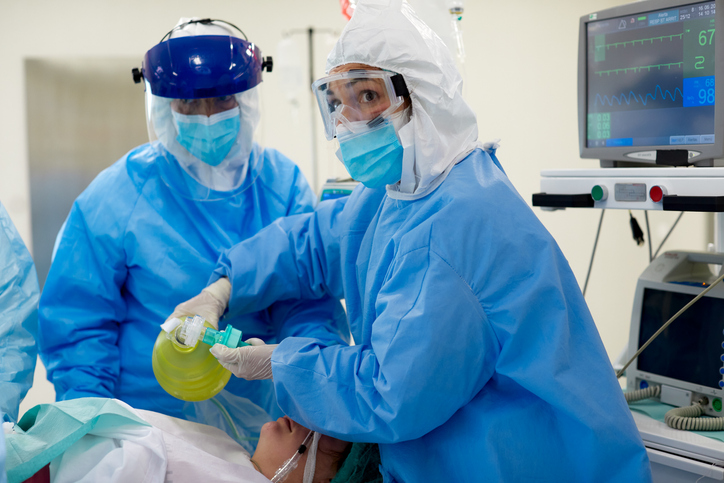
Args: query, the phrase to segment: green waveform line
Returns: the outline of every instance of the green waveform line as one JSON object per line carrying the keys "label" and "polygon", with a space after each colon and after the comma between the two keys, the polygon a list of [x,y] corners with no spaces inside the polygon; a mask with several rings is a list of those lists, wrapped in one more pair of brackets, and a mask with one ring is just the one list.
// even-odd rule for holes
{"label": "green waveform line", "polygon": [[629,41],[606,44],[595,46],[596,50],[605,48],[607,50],[611,47],[616,47],[621,46],[626,47],[627,43],[633,46],[640,42],[642,46],[645,42],[649,42],[653,43],[653,41],[666,39],[668,38],[670,42],[674,37],[683,38],[684,32],[679,34],[675,34],[644,39],[640,39]]}
{"label": "green waveform line", "polygon": [[623,74],[630,72],[637,73],[645,69],[646,69],[648,73],[652,69],[656,69],[660,70],[662,66],[663,67],[668,67],[669,69],[673,66],[680,67],[683,65],[683,61],[676,63],[669,63],[653,65],[633,67],[624,68],[618,69],[614,69],[594,72],[594,74],[601,76],[605,74],[606,75],[625,73]]}

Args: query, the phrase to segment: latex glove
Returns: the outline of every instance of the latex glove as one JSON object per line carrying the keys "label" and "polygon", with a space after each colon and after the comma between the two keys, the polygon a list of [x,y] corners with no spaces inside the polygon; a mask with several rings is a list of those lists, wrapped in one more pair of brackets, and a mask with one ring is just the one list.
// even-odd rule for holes
{"label": "latex glove", "polygon": [[231,289],[231,285],[227,277],[223,277],[202,290],[200,294],[176,306],[172,314],[166,320],[173,318],[180,318],[188,316],[200,315],[216,329],[218,329],[218,321],[225,311],[229,301]]}
{"label": "latex glove", "polygon": [[236,348],[230,348],[220,344],[216,344],[209,350],[217,359],[221,365],[230,371],[236,376],[248,380],[273,379],[272,373],[271,360],[273,351],[279,344],[273,344],[267,345],[260,339],[253,338],[246,341],[244,341],[252,345]]}

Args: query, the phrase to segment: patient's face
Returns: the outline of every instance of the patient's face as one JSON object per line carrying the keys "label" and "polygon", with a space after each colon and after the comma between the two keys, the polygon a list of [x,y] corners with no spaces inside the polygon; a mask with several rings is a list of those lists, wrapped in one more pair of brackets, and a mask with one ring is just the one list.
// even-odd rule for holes
{"label": "patient's face", "polygon": [[[252,459],[259,469],[267,478],[271,479],[275,473],[298,449],[308,434],[309,430],[285,416],[277,420],[266,423],[262,428],[258,445]],[[345,450],[350,443],[324,435],[319,439],[314,482],[329,482],[337,472],[339,460]],[[304,469],[309,452],[305,452],[299,460],[297,468],[292,472],[286,482],[302,482]]]}

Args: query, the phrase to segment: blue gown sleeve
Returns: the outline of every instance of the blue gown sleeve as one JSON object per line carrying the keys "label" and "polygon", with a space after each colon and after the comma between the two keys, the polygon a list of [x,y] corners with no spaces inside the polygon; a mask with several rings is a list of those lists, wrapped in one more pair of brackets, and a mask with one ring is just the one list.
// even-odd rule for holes
{"label": "blue gown sleeve", "polygon": [[278,341],[288,337],[305,337],[317,339],[326,344],[335,344],[340,343],[348,345],[350,341],[350,332],[345,312],[339,301],[327,295],[318,300],[300,300],[280,301],[275,303],[268,309]]}
{"label": "blue gown sleeve", "polygon": [[32,385],[37,354],[35,342],[37,331],[37,307],[40,293],[35,267],[31,257],[4,207],[0,203],[0,309],[2,313],[0,320],[0,389],[0,421],[17,421],[20,403]]}
{"label": "blue gown sleeve", "polygon": [[[306,337],[315,338],[330,344],[337,343],[349,344],[350,340],[349,326],[347,322],[346,314],[339,301],[325,294],[320,300],[299,300],[279,301],[272,304],[269,308],[269,314],[274,325],[278,341],[288,337]],[[299,168],[295,165],[295,175],[290,197],[289,207],[287,211],[287,216],[312,212],[315,202],[314,194]]]}
{"label": "blue gown sleeve", "polygon": [[288,206],[286,216],[312,212],[316,204],[316,199],[314,194],[306,179],[302,173],[298,166],[294,165],[294,174],[287,206]]}
{"label": "blue gown sleeve", "polygon": [[315,211],[279,219],[262,230],[258,234],[222,253],[209,283],[223,277],[228,277],[232,285],[229,313],[247,313],[266,309],[277,301],[310,299],[317,300],[326,296],[341,300],[344,296],[340,268],[340,231],[338,221],[348,198],[342,198],[321,203]]}
{"label": "blue gown sleeve", "polygon": [[6,454],[6,450],[4,436],[4,432],[0,431],[0,483],[7,483],[7,476],[5,466]]}
{"label": "blue gown sleeve", "polygon": [[[311,339],[286,339],[272,354],[272,367],[279,406],[286,414],[312,428],[345,440],[392,443],[418,438],[444,423],[478,393],[492,375],[499,352],[499,344],[483,309],[471,289],[446,261],[425,246],[397,257],[375,301],[376,316],[371,329],[370,345],[326,347]],[[448,321],[455,321],[454,330],[439,330],[452,325]]]}
{"label": "blue gown sleeve", "polygon": [[124,211],[123,203],[116,203],[115,210],[106,206],[95,206],[86,202],[83,209],[76,200],[69,215],[41,297],[39,317],[40,332],[38,342],[41,358],[46,366],[48,377],[55,387],[57,401],[82,397],[114,397],[115,384],[120,370],[118,341],[120,321],[125,320],[126,304],[121,293],[127,273],[123,244],[125,224],[117,214]]}

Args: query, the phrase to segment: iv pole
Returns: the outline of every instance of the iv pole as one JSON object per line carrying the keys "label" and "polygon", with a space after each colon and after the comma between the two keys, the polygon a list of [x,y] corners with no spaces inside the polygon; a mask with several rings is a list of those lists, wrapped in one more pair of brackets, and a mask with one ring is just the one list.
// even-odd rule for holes
{"label": "iv pole", "polygon": [[314,94],[311,90],[311,85],[316,79],[314,68],[314,35],[317,33],[329,33],[335,35],[338,33],[330,29],[317,29],[313,27],[309,27],[305,29],[294,29],[285,33],[284,36],[289,36],[297,34],[306,34],[307,38],[308,58],[308,88],[310,103],[310,127],[311,175],[310,183],[315,194],[319,193],[318,192],[319,187],[318,174],[319,176],[317,149],[317,125],[318,117],[316,114],[317,102]]}
{"label": "iv pole", "polygon": [[[312,189],[316,196],[318,193],[318,177],[317,144],[317,134],[315,110],[316,101],[315,96],[310,87],[310,121],[311,143],[312,167]],[[308,47],[309,87],[315,81],[314,70],[314,29],[310,26],[307,30],[308,36]]]}

